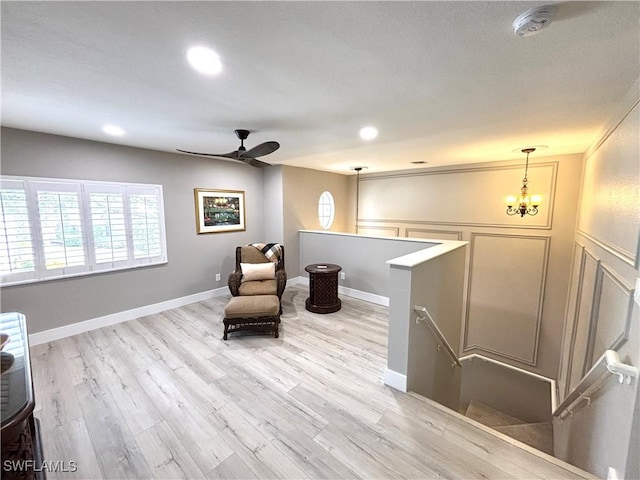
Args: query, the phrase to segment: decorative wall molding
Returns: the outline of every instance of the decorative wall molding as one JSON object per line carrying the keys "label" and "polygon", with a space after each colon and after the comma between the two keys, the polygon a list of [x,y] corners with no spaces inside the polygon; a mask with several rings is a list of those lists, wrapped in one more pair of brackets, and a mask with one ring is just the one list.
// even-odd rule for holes
{"label": "decorative wall molding", "polygon": [[[612,255],[629,265],[635,268],[638,268],[638,253],[632,253],[604,241],[600,240],[578,228],[577,233],[589,240]],[[640,233],[639,235],[637,244],[640,250]]]}
{"label": "decorative wall molding", "polygon": [[[631,323],[633,303],[633,289],[629,287],[601,262],[598,264],[598,280],[596,283],[596,291],[594,294],[594,307],[592,315],[592,327],[590,331],[589,346],[587,352],[587,360],[585,363],[585,373],[604,352],[606,350],[612,350],[617,351],[628,340]],[[607,287],[618,291],[626,300],[624,305],[619,302],[624,312],[617,312],[613,315],[603,316],[602,306],[612,299],[604,298],[603,293]],[[610,325],[612,324],[619,329],[611,333],[607,338],[603,339],[605,344],[600,346],[600,349],[596,349],[601,316]]]}
{"label": "decorative wall molding", "polygon": [[428,237],[414,237],[410,234],[413,232],[428,233],[447,234],[456,238],[446,238],[452,240],[458,240],[458,241],[462,240],[463,232],[459,230],[443,230],[437,229],[415,228],[405,228],[405,237],[410,238],[430,238]]}
{"label": "decorative wall molding", "polygon": [[[633,95],[636,97],[626,109],[622,110],[623,113],[615,120],[611,121],[605,131],[595,143],[587,149],[585,156],[588,158],[598,151],[600,148],[620,126],[640,103],[640,98],[637,98],[637,92]],[[638,91],[636,83],[635,88],[635,92]]]}
{"label": "decorative wall molding", "polygon": [[422,221],[418,220],[387,219],[359,219],[359,226],[361,222],[372,223],[386,223],[395,224],[418,225],[447,226],[481,227],[492,228],[504,228],[522,230],[526,230],[530,229],[535,230],[551,230],[551,224],[543,226],[539,226],[525,225],[517,226],[506,224],[475,223],[453,222]]}
{"label": "decorative wall molding", "polygon": [[[451,167],[430,168],[425,170],[415,170],[378,173],[372,173],[360,176],[360,182],[384,179],[394,178],[413,177],[439,175],[455,173],[483,172],[490,171],[511,170],[515,169],[519,170],[523,170],[523,163],[514,163],[509,165],[477,166]],[[529,169],[544,166],[557,165],[558,162],[532,162],[530,159]]]}
{"label": "decorative wall molding", "polygon": [[[544,203],[550,209],[545,224],[533,225],[516,225],[506,222],[491,223],[479,222],[470,222],[428,221],[388,218],[358,218],[358,223],[380,223],[403,224],[432,225],[459,226],[522,229],[550,230],[552,226],[554,198],[556,194],[558,161],[530,163],[528,170],[532,170],[551,167],[551,174],[548,187],[549,194]],[[524,167],[520,164],[512,165],[488,166],[457,168],[432,169],[427,171],[416,171],[376,174],[371,174],[361,177],[361,182],[370,182],[378,180],[432,176],[437,175],[444,175],[514,170],[520,170]],[[508,218],[505,212],[505,220]]]}
{"label": "decorative wall molding", "polygon": [[[587,363],[590,339],[592,337],[594,312],[597,307],[596,293],[598,290],[600,264],[600,260],[585,247],[583,245],[582,249],[581,266],[578,280],[580,288],[576,291],[575,322],[572,336],[571,349],[571,361],[568,365],[568,371],[566,392],[569,393],[575,385],[573,384],[576,373],[578,378],[575,378],[575,384],[577,384],[588,370]],[[579,339],[577,334],[584,331],[586,334],[581,351],[576,352],[576,346]],[[580,320],[585,306],[589,309],[588,314],[585,318],[586,324],[581,324]],[[585,290],[586,280],[593,284],[589,292]],[[587,278],[587,270],[593,271],[593,278]],[[588,268],[588,263],[592,263],[592,267]],[[584,298],[591,301],[582,302]]]}
{"label": "decorative wall molding", "polygon": [[[561,352],[561,367],[566,370],[566,377],[563,392],[560,392],[562,397],[561,402],[569,392],[569,387],[571,378],[571,367],[573,360],[574,347],[577,330],[579,303],[582,288],[585,262],[585,246],[575,241],[574,248],[574,263],[576,260],[576,254],[579,253],[577,274],[575,278],[573,274],[576,272],[576,265],[572,265],[572,274],[570,281],[570,285],[576,284],[575,298],[571,298],[573,292],[569,291],[569,296],[567,302],[567,314],[566,312],[567,325],[571,324],[570,337],[568,347],[568,353],[566,363],[564,360],[564,351]],[[567,344],[564,337],[567,335],[567,328],[565,325],[562,348],[564,349]],[[570,307],[573,302],[573,308]]]}
{"label": "decorative wall molding", "polygon": [[[634,110],[639,108],[640,102],[638,95],[639,81],[637,80],[628,92],[616,113],[612,116],[601,132],[599,137],[587,150],[584,157],[586,159],[582,182],[583,190],[585,187],[585,178],[586,166],[593,156],[597,154],[600,149],[604,147],[607,142],[619,129],[624,131],[623,123],[627,121]],[[588,233],[581,227],[582,218],[579,215],[577,226],[577,232],[620,260],[637,269],[640,268],[640,229],[637,234],[634,252],[621,248],[610,241],[606,241]],[[637,145],[635,145],[635,150],[634,155],[637,155]],[[632,126],[631,129],[638,128]],[[620,154],[617,151],[615,155]]]}
{"label": "decorative wall molding", "polygon": [[399,237],[399,231],[400,231],[399,227],[383,226],[377,226],[363,225],[358,222],[357,228],[359,233],[366,235],[374,235],[387,236],[376,232],[386,232],[390,231],[393,232],[393,237]]}
{"label": "decorative wall molding", "polygon": [[[484,351],[503,358],[517,361],[527,365],[536,366],[541,325],[542,321],[543,307],[550,248],[550,236],[535,236],[529,235],[485,233],[471,232],[471,242],[467,291],[466,311],[464,321],[463,352],[468,352],[474,350]],[[471,301],[474,278],[478,278],[474,273],[474,258],[476,254],[477,237],[482,237],[499,238],[503,239],[508,238],[519,240],[532,240],[544,242],[541,261],[542,267],[540,272],[541,276],[537,292],[530,293],[537,296],[537,307],[535,325],[535,333],[531,341],[533,342],[531,346],[532,355],[528,358],[523,357],[511,354],[477,343],[470,343],[469,335],[472,319],[470,318],[472,311]],[[505,294],[504,298],[509,299],[508,294]],[[520,272],[521,275],[526,275],[526,272]]]}

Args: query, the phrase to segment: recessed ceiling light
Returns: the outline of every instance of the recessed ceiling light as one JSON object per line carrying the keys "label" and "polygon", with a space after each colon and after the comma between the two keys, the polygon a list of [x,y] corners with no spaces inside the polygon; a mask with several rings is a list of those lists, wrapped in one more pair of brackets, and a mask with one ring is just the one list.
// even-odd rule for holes
{"label": "recessed ceiling light", "polygon": [[121,136],[125,134],[125,131],[120,127],[115,125],[107,124],[109,125],[104,125],[102,128],[103,132],[109,135],[116,136]]}
{"label": "recessed ceiling light", "polygon": [[222,68],[222,64],[219,55],[209,48],[201,46],[197,46],[189,49],[187,53],[187,58],[192,67],[200,73],[208,75],[215,75],[221,72]]}
{"label": "recessed ceiling light", "polygon": [[378,130],[374,127],[370,126],[366,126],[366,127],[361,128],[359,132],[360,137],[364,140],[371,140],[377,137],[378,133]]}

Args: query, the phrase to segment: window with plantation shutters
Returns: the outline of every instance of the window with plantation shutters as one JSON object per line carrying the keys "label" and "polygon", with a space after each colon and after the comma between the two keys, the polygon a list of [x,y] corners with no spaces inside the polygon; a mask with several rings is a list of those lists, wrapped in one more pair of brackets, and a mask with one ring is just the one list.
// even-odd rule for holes
{"label": "window with plantation shutters", "polygon": [[17,279],[31,278],[35,269],[35,261],[31,230],[27,204],[27,195],[22,181],[12,181],[3,179],[0,188],[0,227],[1,231],[0,246],[0,277],[10,275]]}
{"label": "window with plantation shutters", "polygon": [[108,263],[113,264],[128,260],[128,243],[124,203],[125,199],[123,193],[101,191],[103,192],[89,192],[90,219],[92,223],[93,247],[95,254],[95,263],[100,264]]}
{"label": "window with plantation shutters", "polygon": [[43,267],[45,271],[41,275],[45,277],[73,274],[85,271],[87,263],[85,244],[83,232],[83,219],[81,213],[81,184],[70,183],[30,182],[29,186],[35,197],[37,208],[37,217],[36,228],[39,233]]}
{"label": "window with plantation shutters", "polygon": [[160,185],[130,184],[21,177],[2,177],[0,196],[2,211],[0,230],[0,275],[3,285],[15,284],[163,263],[167,262],[162,189]]}
{"label": "window with plantation shutters", "polygon": [[130,195],[130,214],[132,226],[134,254],[134,258],[139,261],[149,259],[156,258],[161,255],[163,250],[162,219],[160,213],[160,207],[157,196],[150,192],[137,192]]}

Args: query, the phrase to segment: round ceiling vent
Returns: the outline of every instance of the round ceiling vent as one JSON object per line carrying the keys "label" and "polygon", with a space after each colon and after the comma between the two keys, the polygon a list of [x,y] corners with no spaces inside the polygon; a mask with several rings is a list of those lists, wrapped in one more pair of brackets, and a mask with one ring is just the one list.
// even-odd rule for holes
{"label": "round ceiling vent", "polygon": [[513,24],[514,30],[514,34],[519,37],[530,36],[536,34],[551,22],[551,18],[556,7],[552,5],[547,5],[528,10],[516,18]]}

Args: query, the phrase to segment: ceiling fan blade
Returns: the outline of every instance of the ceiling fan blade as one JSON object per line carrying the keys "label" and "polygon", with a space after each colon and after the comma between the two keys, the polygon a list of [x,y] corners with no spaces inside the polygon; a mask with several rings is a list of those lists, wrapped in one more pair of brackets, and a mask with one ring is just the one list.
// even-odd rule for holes
{"label": "ceiling fan blade", "polygon": [[280,146],[279,142],[271,141],[262,143],[246,151],[240,153],[240,158],[254,158],[266,155],[275,152]]}
{"label": "ceiling fan blade", "polygon": [[271,164],[258,160],[254,158],[242,158],[242,156],[239,160],[244,162],[252,166],[261,168],[271,166]]}
{"label": "ceiling fan blade", "polygon": [[239,152],[237,151],[232,152],[223,154],[217,154],[207,153],[195,152],[178,149],[176,149],[177,151],[193,155],[205,156],[210,157],[219,157],[236,159],[236,161],[239,157]]}

